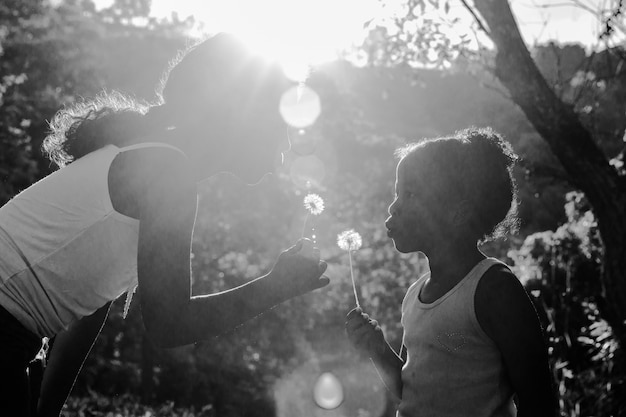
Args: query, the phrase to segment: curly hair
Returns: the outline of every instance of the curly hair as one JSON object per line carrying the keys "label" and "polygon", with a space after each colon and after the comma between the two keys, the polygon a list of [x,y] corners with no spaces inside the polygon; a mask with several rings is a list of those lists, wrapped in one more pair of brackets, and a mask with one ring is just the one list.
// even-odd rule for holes
{"label": "curly hair", "polygon": [[434,183],[439,199],[444,202],[467,200],[471,206],[474,215],[470,225],[480,240],[485,241],[503,237],[516,231],[519,225],[517,213],[517,188],[513,173],[513,168],[518,159],[510,144],[498,133],[491,128],[481,128],[471,127],[457,132],[451,136],[429,139],[407,145],[396,150],[396,156],[403,160],[414,160],[418,158],[420,163],[413,169],[419,169],[421,173],[428,172],[427,178]]}
{"label": "curly hair", "polygon": [[147,113],[149,108],[147,104],[126,96],[118,92],[102,92],[92,99],[78,101],[58,111],[49,123],[49,132],[42,144],[42,149],[49,159],[61,167],[107,144],[121,145],[142,134],[147,128],[143,115]]}

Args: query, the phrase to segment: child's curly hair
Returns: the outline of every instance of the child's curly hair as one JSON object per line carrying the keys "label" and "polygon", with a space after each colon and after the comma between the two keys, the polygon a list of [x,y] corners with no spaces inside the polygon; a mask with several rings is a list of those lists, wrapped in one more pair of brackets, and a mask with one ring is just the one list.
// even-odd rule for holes
{"label": "child's curly hair", "polygon": [[517,230],[519,225],[517,213],[517,187],[512,172],[515,163],[519,159],[508,142],[499,134],[491,128],[471,128],[458,131],[452,136],[430,139],[406,145],[396,151],[396,155],[402,159],[419,157],[419,170],[428,169],[427,178],[434,183],[440,201],[448,202],[453,199],[469,201],[473,212],[471,226],[480,240],[486,241],[502,237]]}

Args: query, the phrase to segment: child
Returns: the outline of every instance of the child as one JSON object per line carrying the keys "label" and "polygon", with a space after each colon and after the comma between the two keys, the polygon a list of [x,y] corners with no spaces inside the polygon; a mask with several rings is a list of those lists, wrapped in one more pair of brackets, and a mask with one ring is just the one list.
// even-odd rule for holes
{"label": "child", "polygon": [[215,294],[191,296],[190,252],[197,205],[196,182],[226,170],[248,183],[255,183],[273,169],[281,145],[286,145],[285,128],[278,111],[280,96],[288,84],[280,69],[253,53],[232,35],[218,34],[189,49],[168,71],[159,94],[162,101],[151,106],[139,105],[125,96],[111,94],[61,110],[54,118],[44,148],[61,169],[29,187],[0,209],[0,388],[0,415],[16,417],[30,414],[26,368],[41,346],[42,337],[54,337],[50,358],[42,382],[39,415],[58,415],[78,372],[106,318],[111,301],[137,287],[144,327],[152,342],[162,347],[173,347],[205,340],[229,331],[279,303],[328,284],[328,278],[322,275],[326,266],[314,249],[309,257],[301,255],[302,241],[279,255],[272,271],[239,287]]}
{"label": "child", "polygon": [[439,417],[458,416],[554,416],[556,411],[546,348],[538,318],[532,304],[520,282],[504,263],[485,256],[477,247],[478,241],[498,235],[515,224],[516,190],[511,170],[516,157],[507,143],[492,129],[468,129],[451,136],[408,145],[397,152],[400,159],[397,170],[395,199],[390,207],[386,226],[397,250],[402,253],[423,252],[428,258],[431,271],[409,287],[402,304],[403,344],[399,355],[388,345],[378,324],[359,309],[352,310],[347,316],[346,329],[349,338],[356,348],[370,356],[389,390],[398,401],[398,417],[427,416]]}

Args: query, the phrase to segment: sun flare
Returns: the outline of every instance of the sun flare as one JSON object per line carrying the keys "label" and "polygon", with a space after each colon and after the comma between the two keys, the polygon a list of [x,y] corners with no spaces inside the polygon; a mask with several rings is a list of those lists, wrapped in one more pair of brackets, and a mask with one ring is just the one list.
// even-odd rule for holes
{"label": "sun flare", "polygon": [[[380,5],[376,0],[272,0],[263,1],[245,0],[218,1],[196,0],[178,0],[177,9],[180,16],[191,15],[203,25],[203,31],[210,33],[225,31],[234,33],[265,57],[279,61],[290,78],[297,80],[305,78],[310,67],[335,59],[339,51],[354,44],[363,38],[364,24],[376,16]],[[152,6],[153,14],[165,13],[171,6],[167,0],[154,0]]]}

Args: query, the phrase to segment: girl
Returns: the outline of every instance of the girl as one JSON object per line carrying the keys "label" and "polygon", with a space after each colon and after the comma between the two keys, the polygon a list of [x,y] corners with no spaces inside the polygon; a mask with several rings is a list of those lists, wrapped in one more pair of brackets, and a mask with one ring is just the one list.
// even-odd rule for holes
{"label": "girl", "polygon": [[163,347],[181,346],[222,334],[279,303],[327,284],[325,262],[319,260],[319,252],[300,253],[302,241],[281,254],[270,273],[237,288],[212,295],[190,296],[190,255],[197,201],[196,182],[223,171],[232,172],[248,183],[255,183],[272,170],[280,142],[286,138],[278,110],[279,98],[287,83],[279,69],[251,53],[232,35],[219,34],[189,49],[167,73],[160,94],[161,104],[145,108],[119,95],[110,95],[60,111],[54,118],[44,148],[61,169],[28,188],[0,209],[0,382],[0,416],[28,416],[28,390],[25,369],[40,347],[42,336],[55,337],[50,360],[43,379],[39,415],[58,415],[78,372],[106,318],[111,301],[138,285],[143,322],[152,342]]}
{"label": "girl", "polygon": [[402,253],[423,252],[428,258],[431,271],[409,287],[402,304],[403,342],[399,356],[387,343],[377,322],[356,308],[347,315],[346,330],[351,343],[370,356],[389,390],[398,401],[398,416],[474,416],[555,416],[555,404],[546,348],[537,315],[523,287],[506,265],[496,259],[486,257],[477,247],[477,241],[500,234],[515,223],[516,192],[511,170],[516,157],[507,142],[491,129],[469,129],[451,136],[409,145],[399,151],[400,161],[397,167],[396,196],[390,207],[386,226],[397,250]]}

